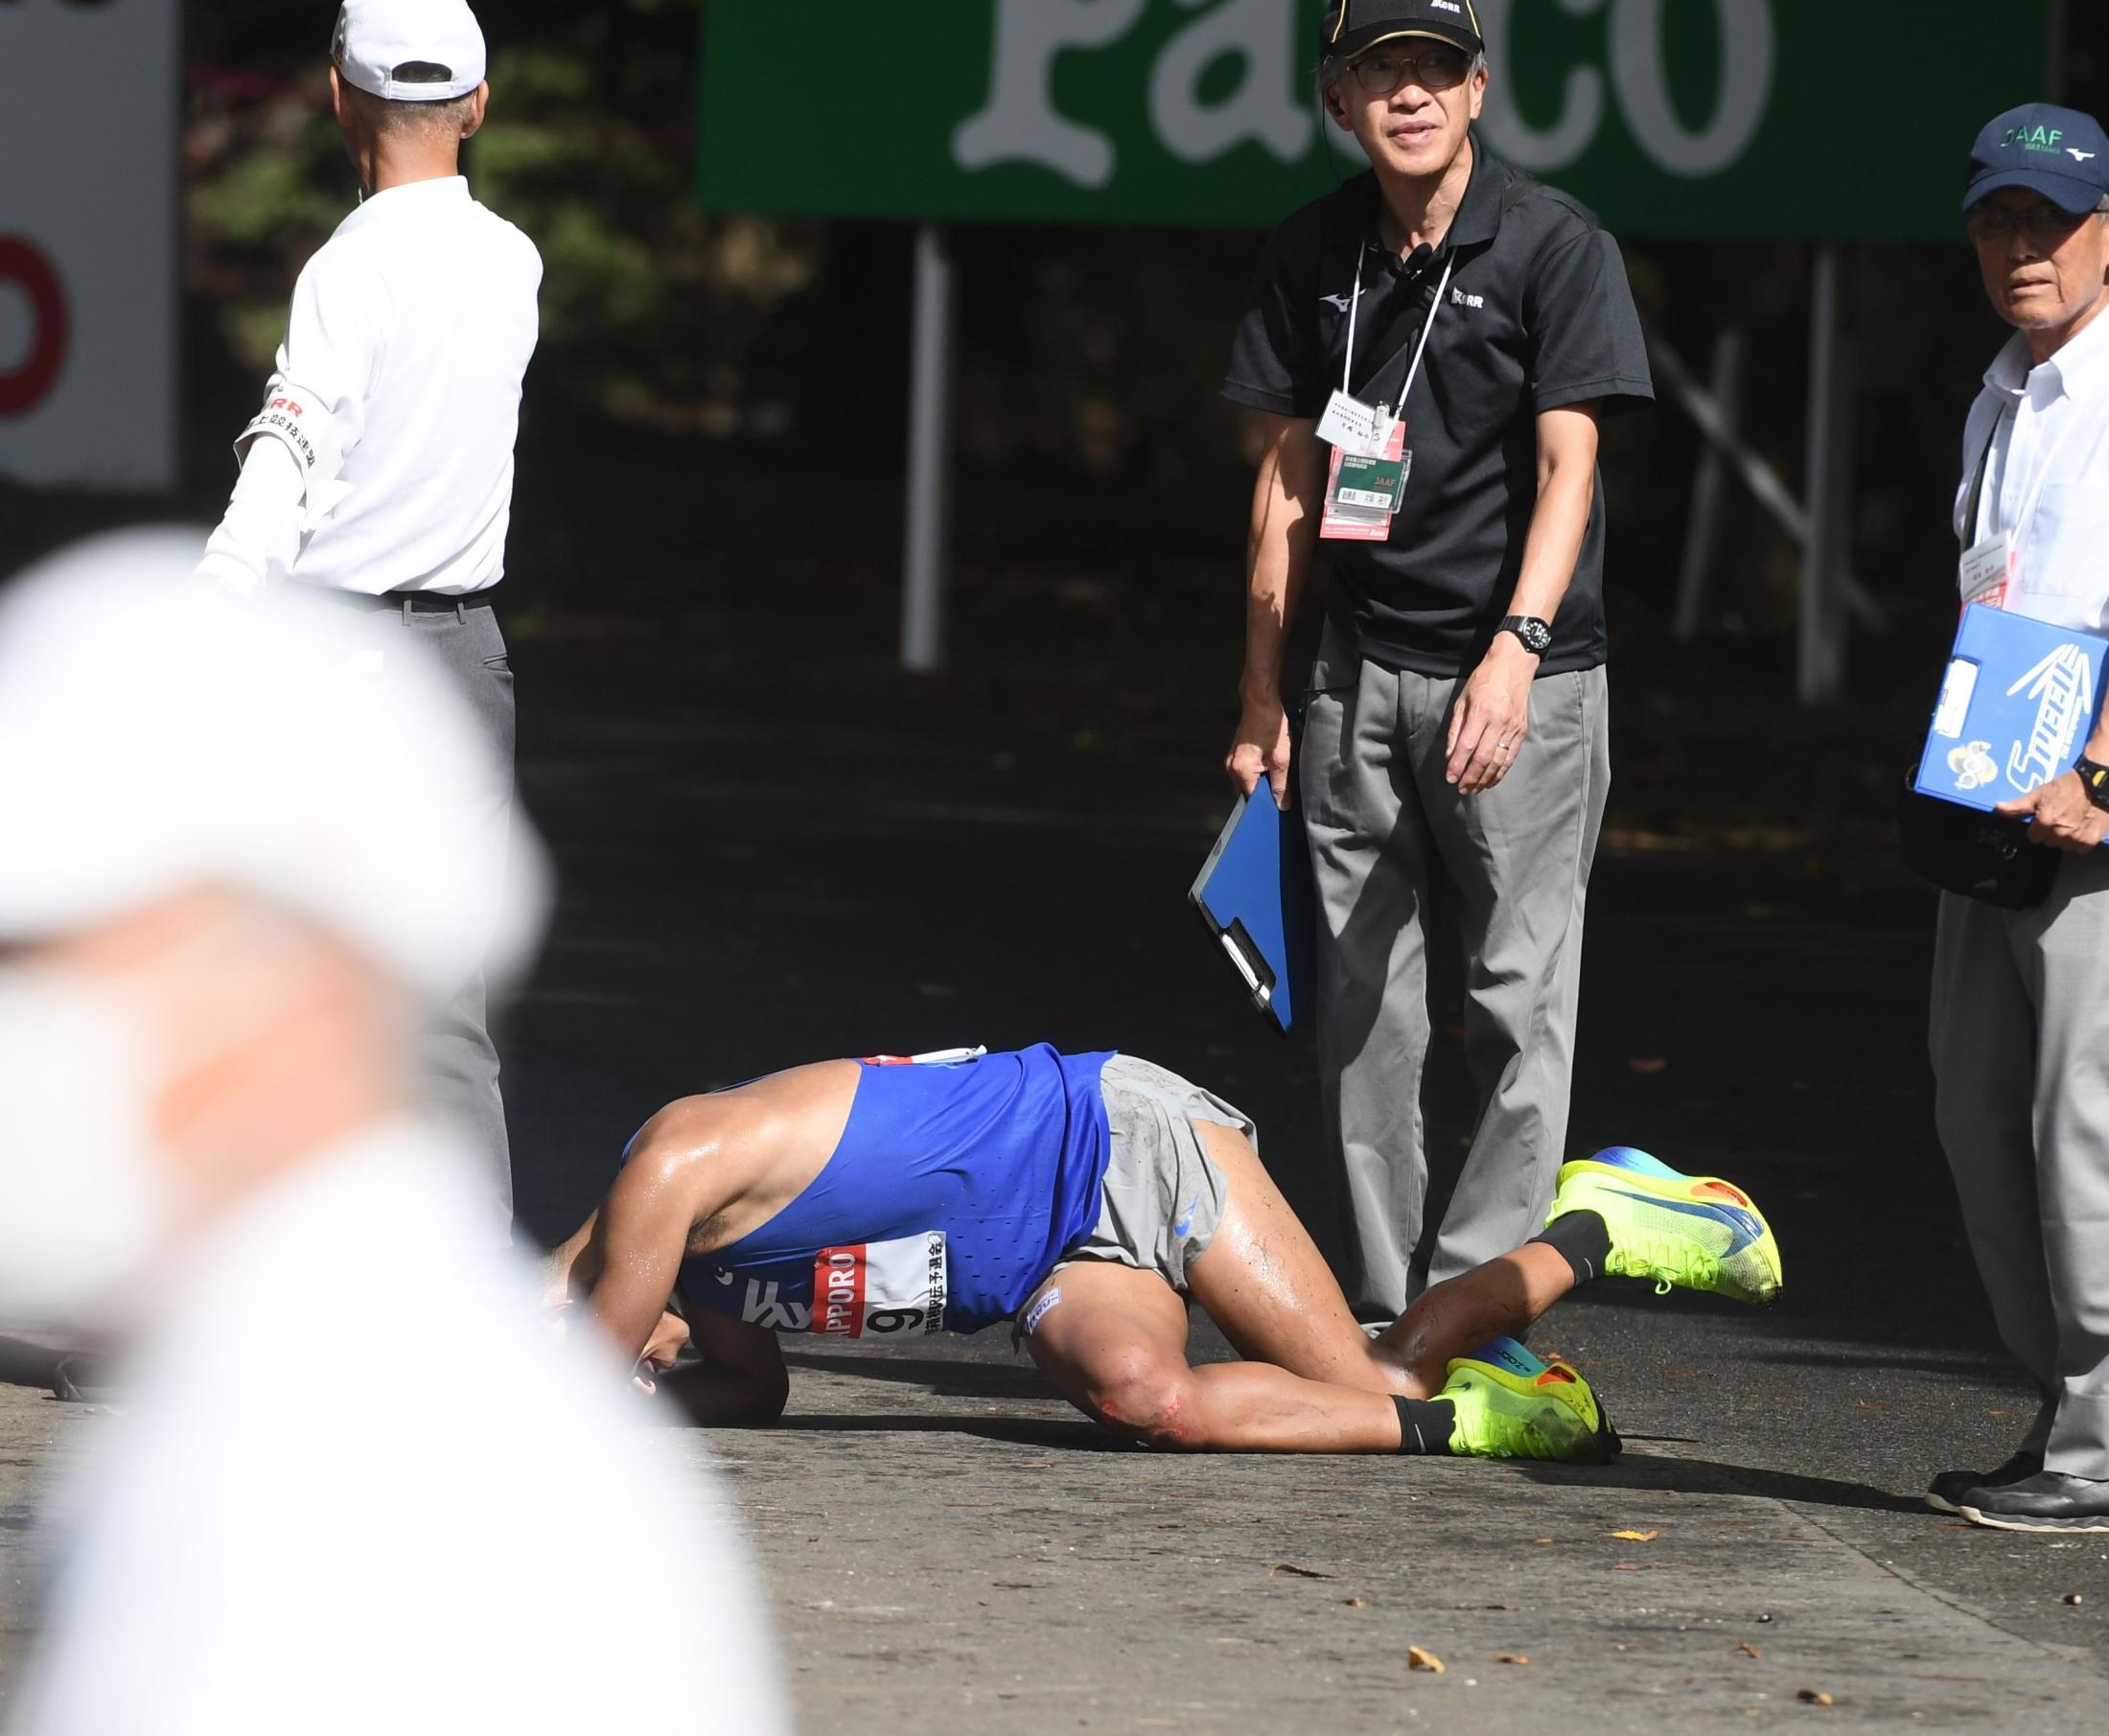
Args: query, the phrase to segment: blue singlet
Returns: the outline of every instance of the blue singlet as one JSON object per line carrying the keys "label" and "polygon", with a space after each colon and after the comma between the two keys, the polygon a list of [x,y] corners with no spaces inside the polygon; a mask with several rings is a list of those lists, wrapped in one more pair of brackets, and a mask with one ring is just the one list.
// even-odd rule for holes
{"label": "blue singlet", "polygon": [[800,1196],[757,1231],[682,1266],[681,1290],[688,1304],[779,1331],[881,1336],[978,1330],[1014,1314],[1055,1263],[1098,1220],[1110,1135],[1099,1080],[1109,1053],[1066,1056],[1045,1046],[942,1063],[864,1062],[845,1132],[825,1166]]}

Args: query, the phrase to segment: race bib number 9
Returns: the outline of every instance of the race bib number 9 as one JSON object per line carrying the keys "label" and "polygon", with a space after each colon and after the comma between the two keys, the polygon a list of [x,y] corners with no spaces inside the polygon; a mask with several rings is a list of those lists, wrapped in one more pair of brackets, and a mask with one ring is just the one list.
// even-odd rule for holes
{"label": "race bib number 9", "polygon": [[929,1232],[891,1240],[823,1249],[816,1256],[811,1332],[854,1337],[932,1333],[941,1331],[948,1291],[945,1238],[941,1232]]}

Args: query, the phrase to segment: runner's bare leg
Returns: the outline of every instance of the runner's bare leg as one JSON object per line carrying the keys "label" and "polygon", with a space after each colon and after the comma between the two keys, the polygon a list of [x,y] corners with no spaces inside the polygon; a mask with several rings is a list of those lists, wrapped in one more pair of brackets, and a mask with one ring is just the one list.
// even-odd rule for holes
{"label": "runner's bare leg", "polygon": [[1209,1150],[1228,1181],[1226,1213],[1208,1250],[1187,1268],[1192,1294],[1247,1361],[1194,1368],[1188,1361],[1185,1306],[1160,1276],[1107,1262],[1079,1262],[1059,1273],[1034,1299],[1060,1298],[1038,1313],[1028,1341],[1033,1359],[1059,1393],[1119,1434],[1158,1446],[1239,1450],[1389,1451],[1401,1443],[1395,1398],[1431,1398],[1445,1383],[1447,1363],[1498,1335],[1518,1335],[1574,1285],[1568,1262],[1554,1248],[1529,1244],[1429,1291],[1381,1337],[1372,1341],[1354,1318],[1333,1274],[1244,1138],[1233,1129],[1203,1125]]}

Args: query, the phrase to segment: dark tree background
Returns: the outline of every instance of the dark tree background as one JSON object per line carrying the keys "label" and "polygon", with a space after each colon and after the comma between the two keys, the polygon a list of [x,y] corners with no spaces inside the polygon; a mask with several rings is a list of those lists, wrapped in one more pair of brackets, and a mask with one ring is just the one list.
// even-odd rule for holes
{"label": "dark tree background", "polygon": [[[876,690],[997,723],[1195,755],[1221,752],[1238,656],[1248,430],[1214,390],[1260,238],[1255,232],[975,227],[955,237],[964,280],[956,669],[943,683],[903,683],[891,671],[906,408],[911,237],[905,226],[704,215],[691,201],[700,0],[490,0],[494,113],[469,163],[479,196],[532,234],[546,261],[544,342],[530,384],[513,590],[526,634],[623,636],[675,649],[703,679],[738,680],[759,660],[831,692]],[[1768,732],[1805,730],[1790,760],[1836,735],[1835,720],[1781,720],[1790,687],[1798,550],[1732,486],[1706,633],[1696,646],[1672,646],[1667,634],[1700,441],[1669,404],[1609,428],[1605,463],[1613,521],[1612,614],[1624,702],[1621,811],[1636,825],[1688,826],[1771,804],[1816,833],[1884,829],[1889,755],[1874,752],[1819,792],[1722,787],[1718,765]],[[325,107],[324,58],[336,0],[190,0],[186,144],[186,509],[209,517],[228,480],[224,438],[251,409],[298,269],[356,195]],[[1898,744],[1909,738],[1948,628],[1957,428],[2002,331],[1984,306],[1958,224],[1954,246],[1850,250],[1857,501],[1852,560],[1893,625],[1880,655],[1856,642],[1852,704]],[[1811,253],[1776,243],[1669,244],[1622,237],[1651,327],[1703,375],[1720,331],[1744,330],[1753,351],[1747,430],[1796,491],[1802,487]],[[2081,5],[2064,60],[2068,101],[2109,107],[2109,59],[2094,5]],[[46,540],[118,510],[107,501],[33,505],[7,498],[20,537]],[[811,76],[794,56],[782,68],[786,125],[814,103]],[[821,509],[794,485],[819,452],[840,486]],[[853,42],[831,100],[871,108],[886,95],[857,86]],[[1841,110],[1878,65],[1839,68]],[[1925,93],[1929,106],[1968,100],[1954,86]]]}

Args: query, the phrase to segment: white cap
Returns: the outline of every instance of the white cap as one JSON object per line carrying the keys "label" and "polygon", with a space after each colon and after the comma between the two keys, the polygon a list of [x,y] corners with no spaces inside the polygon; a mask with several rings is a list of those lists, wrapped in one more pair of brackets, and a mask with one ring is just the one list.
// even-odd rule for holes
{"label": "white cap", "polygon": [[236,603],[193,579],[201,534],[164,529],[96,538],[35,568],[0,595],[0,938],[27,942],[80,932],[186,890],[216,886],[248,893],[334,932],[403,983],[437,1000],[451,995],[481,966],[502,981],[524,966],[540,935],[548,884],[545,854],[528,827],[496,821],[508,780],[449,680],[391,619],[282,587],[258,603]]}
{"label": "white cap", "polygon": [[484,35],[466,0],[343,0],[333,40],[332,59],[340,76],[358,88],[390,102],[443,102],[468,95],[483,82],[488,66]]}

